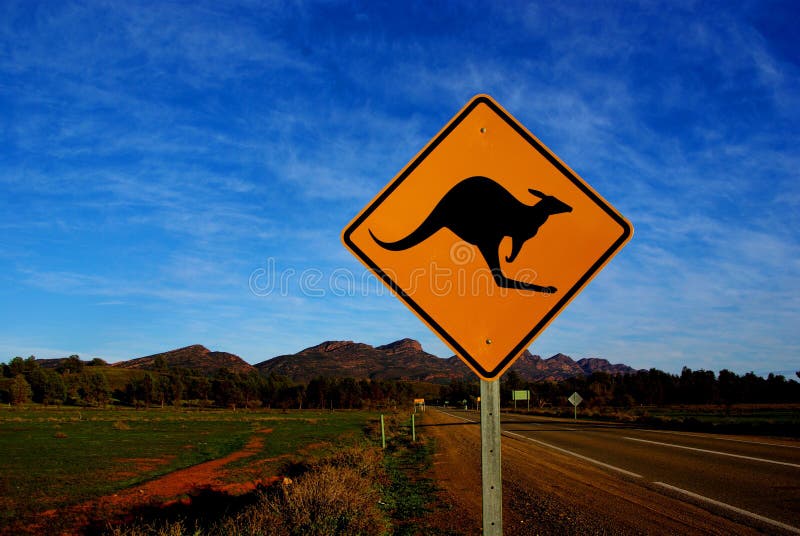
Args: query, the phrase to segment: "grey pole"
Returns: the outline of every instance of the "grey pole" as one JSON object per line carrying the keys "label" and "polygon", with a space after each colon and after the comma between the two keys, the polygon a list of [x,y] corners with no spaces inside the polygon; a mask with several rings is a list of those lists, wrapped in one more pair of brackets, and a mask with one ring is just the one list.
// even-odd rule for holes
{"label": "grey pole", "polygon": [[491,381],[481,380],[481,441],[482,463],[482,494],[483,516],[483,536],[502,536],[502,486],[501,463],[501,434],[500,411],[500,386],[499,381]]}

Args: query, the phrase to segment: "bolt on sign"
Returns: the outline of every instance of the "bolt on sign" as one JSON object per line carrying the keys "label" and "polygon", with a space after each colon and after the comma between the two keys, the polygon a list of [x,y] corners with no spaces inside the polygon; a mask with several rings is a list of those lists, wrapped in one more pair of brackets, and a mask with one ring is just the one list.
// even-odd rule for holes
{"label": "bolt on sign", "polygon": [[384,282],[422,321],[426,324],[483,380],[496,380],[566,306],[632,237],[632,225],[593,189],[487,94],[474,97],[344,229],[342,239],[346,247]]}

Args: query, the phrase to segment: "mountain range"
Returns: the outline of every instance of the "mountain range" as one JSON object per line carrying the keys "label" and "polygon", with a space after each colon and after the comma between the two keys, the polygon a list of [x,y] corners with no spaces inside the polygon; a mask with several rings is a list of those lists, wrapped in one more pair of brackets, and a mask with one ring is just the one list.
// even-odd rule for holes
{"label": "mountain range", "polygon": [[[212,373],[221,368],[243,373],[257,371],[266,374],[273,373],[290,377],[296,381],[307,381],[318,376],[421,381],[436,383],[446,383],[454,379],[475,377],[459,357],[441,358],[424,351],[420,343],[412,339],[403,339],[381,346],[376,346],[350,341],[327,341],[292,354],[280,355],[254,365],[249,364],[238,356],[226,352],[212,351],[201,345],[194,345],[117,363],[112,366],[127,369],[155,370],[165,366],[186,368]],[[587,358],[577,360],[560,353],[545,359],[526,350],[510,368],[526,381],[559,380],[600,371],[612,374],[635,372],[632,367],[622,364],[611,364],[607,359]]]}

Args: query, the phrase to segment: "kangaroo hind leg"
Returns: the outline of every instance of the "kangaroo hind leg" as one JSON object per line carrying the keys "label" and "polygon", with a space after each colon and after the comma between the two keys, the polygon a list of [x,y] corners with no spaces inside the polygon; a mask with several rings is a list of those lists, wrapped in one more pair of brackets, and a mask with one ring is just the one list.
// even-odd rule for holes
{"label": "kangaroo hind leg", "polygon": [[541,286],[508,278],[504,275],[500,266],[499,255],[498,250],[500,245],[489,246],[488,244],[479,248],[491,272],[496,285],[503,288],[552,294],[558,291],[554,286]]}

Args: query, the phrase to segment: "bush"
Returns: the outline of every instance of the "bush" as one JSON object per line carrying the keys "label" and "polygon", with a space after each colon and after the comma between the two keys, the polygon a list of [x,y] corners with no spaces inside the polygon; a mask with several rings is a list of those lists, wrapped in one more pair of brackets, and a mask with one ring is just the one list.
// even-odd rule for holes
{"label": "bush", "polygon": [[376,448],[352,447],[342,450],[322,460],[303,466],[303,473],[292,480],[287,478],[283,482],[261,491],[255,502],[236,513],[228,513],[208,526],[196,524],[194,530],[188,528],[183,521],[152,521],[114,528],[106,533],[112,536],[185,536],[202,534],[209,536],[377,536],[389,533],[389,524],[379,505],[380,496],[375,483],[385,479],[382,461],[382,451]]}
{"label": "bush", "polygon": [[216,532],[220,534],[243,535],[268,534],[278,536],[380,535],[387,532],[387,524],[378,506],[379,497],[369,481],[356,469],[349,467],[336,467],[328,465],[303,475],[290,484],[283,485],[264,494],[258,504],[234,518],[224,521]]}

